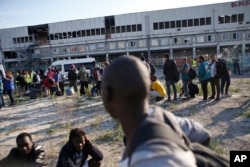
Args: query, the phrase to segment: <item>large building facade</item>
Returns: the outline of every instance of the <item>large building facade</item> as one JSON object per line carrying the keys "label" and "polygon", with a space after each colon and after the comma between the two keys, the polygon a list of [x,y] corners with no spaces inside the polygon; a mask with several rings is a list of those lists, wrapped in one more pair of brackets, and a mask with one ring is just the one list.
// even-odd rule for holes
{"label": "large building facade", "polygon": [[250,63],[250,0],[241,0],[239,1],[190,7],[143,12],[93,18],[52,23],[30,26],[12,28],[4,29],[0,29],[0,61],[4,64],[5,68],[20,68],[32,66],[48,65],[52,62],[59,59],[70,59],[88,57],[95,57],[97,61],[103,61],[107,59],[113,59],[118,56],[125,55],[134,55],[138,56],[143,55],[154,60],[157,66],[163,63],[162,55],[166,52],[170,54],[172,58],[177,58],[185,56],[189,58],[194,58],[203,54],[215,54],[225,56],[229,61],[231,57],[240,56],[242,66],[248,66]]}

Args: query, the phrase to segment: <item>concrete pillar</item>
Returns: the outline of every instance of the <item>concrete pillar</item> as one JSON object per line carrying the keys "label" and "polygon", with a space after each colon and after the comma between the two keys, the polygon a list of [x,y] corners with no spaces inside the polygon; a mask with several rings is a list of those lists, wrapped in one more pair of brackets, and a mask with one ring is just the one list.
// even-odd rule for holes
{"label": "concrete pillar", "polygon": [[193,47],[193,58],[196,58],[196,47]]}
{"label": "concrete pillar", "polygon": [[220,53],[220,46],[218,44],[216,50],[216,55],[219,55]]}
{"label": "concrete pillar", "polygon": [[173,49],[170,49],[170,57],[172,60],[174,55],[173,54]]}
{"label": "concrete pillar", "polygon": [[109,55],[110,54],[106,53],[106,61],[109,61]]}

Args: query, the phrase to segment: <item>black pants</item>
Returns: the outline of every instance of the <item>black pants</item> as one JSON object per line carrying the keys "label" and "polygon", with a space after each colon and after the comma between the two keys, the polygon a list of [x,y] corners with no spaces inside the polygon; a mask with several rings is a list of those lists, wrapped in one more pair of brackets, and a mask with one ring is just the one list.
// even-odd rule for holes
{"label": "black pants", "polygon": [[220,79],[215,77],[214,77],[210,79],[210,83],[212,92],[212,96],[210,97],[215,97],[216,94],[216,98],[219,99],[220,97]]}
{"label": "black pants", "polygon": [[59,82],[59,87],[61,91],[61,94],[64,95],[64,82]]}
{"label": "black pants", "polygon": [[201,86],[203,94],[203,100],[207,100],[208,94],[208,88],[207,87],[209,80],[203,80],[205,81],[201,81]]}
{"label": "black pants", "polygon": [[240,68],[239,64],[235,64],[233,65],[234,67],[234,73],[235,75],[237,71],[240,76]]}
{"label": "black pants", "polygon": [[15,103],[13,95],[13,90],[6,90],[7,93],[9,97],[11,104],[14,104]]}
{"label": "black pants", "polygon": [[85,95],[86,91],[85,92],[85,88],[88,89],[88,81],[80,81],[80,93],[81,95]]}
{"label": "black pants", "polygon": [[101,94],[101,81],[97,81],[96,84],[97,85],[93,87],[92,90],[95,89],[96,89],[97,93],[96,91],[97,94]]}
{"label": "black pants", "polygon": [[230,76],[222,76],[221,79],[221,94],[224,94],[224,86],[225,88],[225,94],[229,93],[228,92],[228,91],[230,84]]}
{"label": "black pants", "polygon": [[70,80],[69,83],[69,87],[72,87],[73,85],[75,93],[79,92],[78,91],[77,84],[77,80]]}

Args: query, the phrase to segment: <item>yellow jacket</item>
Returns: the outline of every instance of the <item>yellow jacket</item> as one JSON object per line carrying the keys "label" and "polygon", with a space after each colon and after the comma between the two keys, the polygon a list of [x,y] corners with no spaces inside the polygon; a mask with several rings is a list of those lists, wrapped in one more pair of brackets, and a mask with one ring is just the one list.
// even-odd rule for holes
{"label": "yellow jacket", "polygon": [[166,91],[164,87],[160,81],[158,80],[154,81],[153,81],[151,85],[151,89],[153,89],[155,91],[159,92],[159,93],[162,97],[166,96]]}

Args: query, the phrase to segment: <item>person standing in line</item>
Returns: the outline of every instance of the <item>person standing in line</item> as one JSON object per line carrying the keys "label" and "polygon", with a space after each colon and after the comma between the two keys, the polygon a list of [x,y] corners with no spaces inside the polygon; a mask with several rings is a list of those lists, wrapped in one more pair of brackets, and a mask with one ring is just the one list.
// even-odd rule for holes
{"label": "person standing in line", "polygon": [[235,76],[238,71],[238,75],[241,75],[240,70],[239,60],[238,56],[235,56],[233,59],[234,75],[235,73]]}
{"label": "person standing in line", "polygon": [[149,72],[150,73],[151,73],[150,66],[146,61],[144,56],[142,56],[144,55],[140,56],[140,59],[143,63],[143,65],[144,63],[147,68]]}
{"label": "person standing in line", "polygon": [[167,89],[168,101],[171,101],[171,90],[170,86],[172,85],[174,93],[174,100],[177,100],[177,92],[175,82],[175,76],[176,78],[174,71],[177,71],[177,67],[175,62],[174,60],[170,60],[169,54],[165,54],[164,56],[166,60],[165,60],[163,68],[163,73],[165,76],[166,85]]}
{"label": "person standing in line", "polygon": [[[225,60],[221,59],[218,60],[222,62],[223,62],[223,66],[221,72],[221,96],[224,97],[230,96],[228,92],[231,81],[229,80],[231,80],[230,77],[230,72],[229,74],[230,69],[227,67],[226,62]],[[225,87],[225,91],[224,93],[224,89]]]}
{"label": "person standing in line", "polygon": [[24,76],[24,71],[20,71],[22,70],[18,71],[19,74],[16,78],[16,83],[18,83],[17,87],[17,91],[20,98],[21,97],[25,95],[25,90],[26,84]]}
{"label": "person standing in line", "polygon": [[64,93],[65,90],[64,87],[64,83],[66,79],[65,76],[61,71],[61,69],[59,69],[59,88],[63,97]]}
{"label": "person standing in line", "polygon": [[77,84],[77,81],[78,77],[77,79],[78,75],[77,74],[78,72],[74,64],[73,65],[72,63],[71,68],[68,74],[69,83],[69,87],[72,87],[73,86],[75,94],[76,93],[78,92]]}
{"label": "person standing in line", "polygon": [[9,97],[10,101],[10,106],[11,106],[15,105],[14,94],[13,96],[14,92],[14,79],[11,71],[6,71],[6,77],[4,79],[4,89],[7,93]]}
{"label": "person standing in line", "polygon": [[215,99],[216,101],[220,100],[220,85],[221,69],[217,59],[217,56],[215,55],[211,55],[211,62],[209,66],[211,78],[210,77],[210,82],[212,93],[212,95],[208,98],[211,99]]}
{"label": "person standing in line", "polygon": [[200,64],[198,70],[198,77],[201,84],[201,86],[203,94],[203,101],[206,101],[208,96],[208,90],[207,86],[209,81],[210,76],[208,75],[210,75],[207,70],[209,65],[209,64],[206,60],[205,62],[204,56],[199,56],[198,60]]}
{"label": "person standing in line", "polygon": [[148,63],[150,67],[150,75],[153,76],[154,76],[156,72],[156,68],[154,64],[151,62],[149,58],[147,58],[146,61]]}
{"label": "person standing in line", "polygon": [[92,67],[90,69],[90,78],[92,85],[92,87],[95,87],[96,85],[96,80],[94,74],[96,66],[96,61],[93,61],[92,63]]}
{"label": "person standing in line", "polygon": [[96,67],[94,73],[94,77],[96,81],[96,86],[93,87],[91,91],[91,92],[95,92],[96,90],[96,94],[101,95],[101,85],[102,79],[103,75],[102,77],[103,72],[103,68],[102,70],[99,65],[96,65]]}
{"label": "person standing in line", "polygon": [[[78,77],[80,81],[80,95],[85,95],[87,90],[88,90],[88,83],[89,73],[86,69],[84,65],[82,65],[78,73]],[[86,88],[86,92],[85,90]]]}
{"label": "person standing in line", "polygon": [[188,98],[189,93],[188,92],[188,88],[189,76],[189,72],[190,66],[188,62],[187,61],[187,57],[183,57],[182,60],[182,64],[181,71],[180,71],[182,79],[184,92],[185,97]]}
{"label": "person standing in line", "polygon": [[0,111],[3,106],[4,108],[4,104],[3,93],[3,83],[2,76],[0,76]]}

